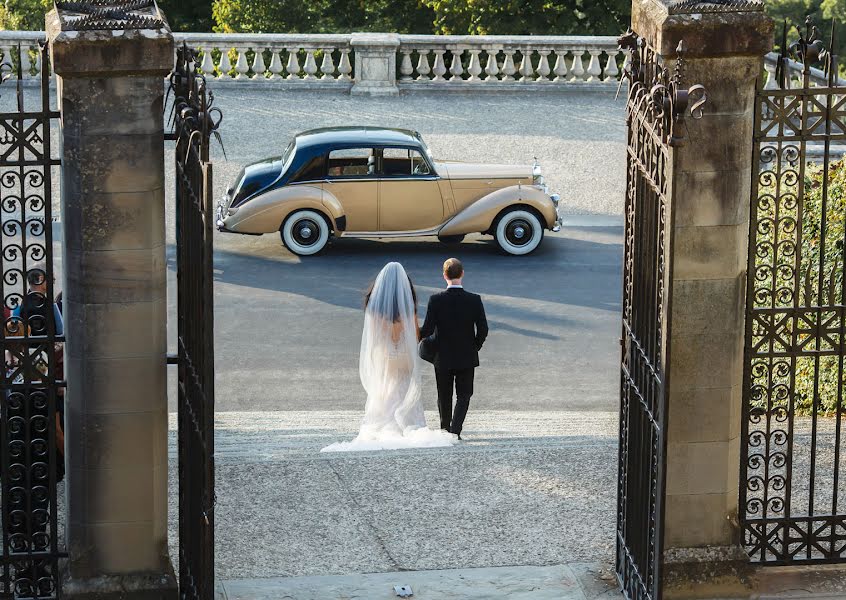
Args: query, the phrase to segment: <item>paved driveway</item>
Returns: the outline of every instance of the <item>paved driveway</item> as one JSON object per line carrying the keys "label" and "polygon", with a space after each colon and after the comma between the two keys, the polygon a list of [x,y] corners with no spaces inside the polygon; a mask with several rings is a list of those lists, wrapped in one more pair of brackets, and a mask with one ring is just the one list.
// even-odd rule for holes
{"label": "paved driveway", "polygon": [[[469,95],[465,94],[424,94],[375,99],[316,93],[257,89],[245,86],[218,89],[217,104],[225,112],[221,131],[227,156],[214,144],[216,187],[219,194],[245,163],[279,152],[295,132],[312,127],[356,123],[411,127],[421,131],[437,157],[488,162],[529,162],[537,155],[552,187],[562,192],[574,225],[548,237],[536,255],[519,258],[500,256],[492,243],[478,236],[452,248],[428,239],[393,241],[340,240],[320,256],[302,260],[287,252],[275,234],[258,238],[221,233],[215,237],[217,408],[222,411],[359,409],[364,403],[357,372],[363,291],[384,264],[395,259],[403,263],[419,288],[421,318],[429,295],[441,287],[440,266],[445,258],[456,255],[466,263],[468,289],[483,294],[492,331],[477,378],[477,392],[471,408],[541,410],[613,410],[616,405],[622,242],[621,227],[582,227],[588,225],[619,223],[625,177],[623,105],[607,93]],[[434,380],[428,371],[429,408],[434,408]],[[171,319],[174,315],[175,294],[171,292]],[[175,267],[170,249],[171,281]]]}

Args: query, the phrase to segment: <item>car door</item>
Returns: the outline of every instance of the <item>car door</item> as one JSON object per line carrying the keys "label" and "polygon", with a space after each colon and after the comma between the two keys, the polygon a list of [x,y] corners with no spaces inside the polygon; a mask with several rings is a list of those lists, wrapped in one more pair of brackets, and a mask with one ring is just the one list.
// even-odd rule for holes
{"label": "car door", "polygon": [[327,176],[323,187],[324,193],[334,196],[342,206],[347,220],[346,232],[372,232],[378,230],[378,180],[376,151],[372,148],[365,147],[337,149],[330,151],[327,158]]}
{"label": "car door", "polygon": [[445,211],[437,176],[428,161],[418,150],[410,148],[383,148],[381,158],[381,171],[379,183],[379,230],[386,232],[432,230],[444,222]]}

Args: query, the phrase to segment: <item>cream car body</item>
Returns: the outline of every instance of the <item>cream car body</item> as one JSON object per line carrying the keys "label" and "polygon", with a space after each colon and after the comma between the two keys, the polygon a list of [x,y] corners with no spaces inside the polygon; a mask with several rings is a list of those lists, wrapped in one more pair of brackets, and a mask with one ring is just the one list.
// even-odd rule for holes
{"label": "cream car body", "polygon": [[446,241],[459,241],[468,233],[492,234],[501,248],[511,254],[528,254],[537,248],[546,229],[557,231],[560,226],[557,195],[547,193],[538,165],[492,165],[434,161],[418,133],[405,130],[356,127],[311,130],[296,136],[283,155],[246,166],[219,205],[217,226],[222,231],[255,235],[280,232],[287,248],[300,255],[319,253],[330,237],[405,237],[431,235]]}

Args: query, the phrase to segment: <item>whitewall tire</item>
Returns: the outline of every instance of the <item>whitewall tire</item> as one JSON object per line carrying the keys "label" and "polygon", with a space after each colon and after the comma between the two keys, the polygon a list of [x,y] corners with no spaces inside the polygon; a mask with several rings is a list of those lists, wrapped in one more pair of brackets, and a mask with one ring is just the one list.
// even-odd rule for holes
{"label": "whitewall tire", "polygon": [[330,229],[324,217],[316,211],[310,210],[298,210],[291,214],[285,221],[280,232],[284,244],[292,253],[302,256],[314,255],[321,251],[326,245],[330,236]]}
{"label": "whitewall tire", "polygon": [[529,210],[515,209],[502,215],[497,224],[494,234],[495,239],[500,249],[505,252],[512,255],[527,255],[534,251],[540,244],[543,239],[544,231],[542,224],[535,214]]}

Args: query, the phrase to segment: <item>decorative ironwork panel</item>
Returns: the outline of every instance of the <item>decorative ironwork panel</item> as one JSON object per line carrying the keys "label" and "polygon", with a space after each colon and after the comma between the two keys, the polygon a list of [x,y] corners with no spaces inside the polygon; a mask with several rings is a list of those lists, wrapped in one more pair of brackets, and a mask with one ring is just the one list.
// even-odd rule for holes
{"label": "decorative ironwork panel", "polygon": [[[52,168],[61,163],[51,155],[51,123],[60,115],[50,109],[48,68],[42,70],[40,92],[35,109],[26,108],[19,47],[13,57],[17,71],[4,61],[0,83],[11,86],[16,82],[17,111],[0,113],[0,260],[2,264],[0,295],[3,299],[3,329],[0,335],[5,367],[0,378],[0,482],[2,537],[2,554],[0,558],[0,599],[52,599],[60,597],[59,558],[64,556],[58,536],[57,509],[57,482],[64,476],[63,439],[63,328],[60,307],[55,303],[52,222]],[[39,48],[42,65],[50,63],[46,45]]]}
{"label": "decorative ironwork panel", "polygon": [[630,84],[627,107],[628,145],[625,223],[621,398],[619,453],[616,571],[624,595],[631,600],[660,599],[663,532],[667,407],[667,369],[671,268],[671,215],[669,191],[671,172],[672,147],[683,145],[683,119],[686,112],[698,119],[705,97],[702,86],[682,88],[684,46],[680,44],[674,70],[667,69],[644,40],[631,31],[620,38],[620,44],[630,55],[624,76]]}
{"label": "decorative ironwork panel", "polygon": [[[752,561],[767,564],[790,564],[846,561],[846,508],[842,494],[844,470],[842,420],[846,377],[844,247],[844,218],[846,214],[846,163],[835,161],[830,152],[832,143],[846,143],[846,87],[837,87],[836,65],[816,30],[809,24],[798,42],[788,46],[785,26],[775,89],[758,89],[756,101],[746,317],[740,500],[743,541]],[[791,89],[788,54],[804,62],[801,85]],[[821,61],[828,76],[828,85],[815,87],[811,80],[811,63]],[[817,160],[809,163],[812,150]]]}
{"label": "decorative ironwork panel", "polygon": [[209,142],[219,123],[220,111],[213,106],[213,96],[207,91],[205,79],[198,75],[195,52],[184,45],[178,51],[176,65],[169,81],[174,95],[173,112],[176,172],[176,213],[178,317],[178,433],[179,473],[179,563],[180,597],[186,600],[213,600],[214,594],[214,395],[212,239],[214,218],[213,207],[212,166],[209,160]]}

